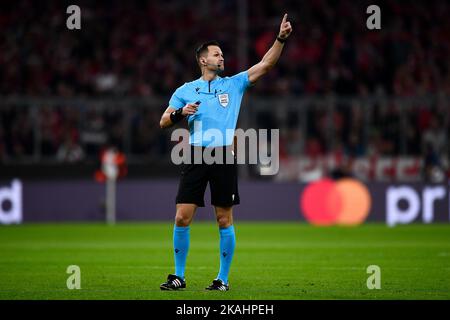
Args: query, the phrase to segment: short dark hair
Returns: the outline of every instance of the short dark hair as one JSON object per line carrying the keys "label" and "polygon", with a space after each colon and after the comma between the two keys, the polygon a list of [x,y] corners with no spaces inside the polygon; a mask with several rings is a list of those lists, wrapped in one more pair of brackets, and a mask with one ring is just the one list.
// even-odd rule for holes
{"label": "short dark hair", "polygon": [[201,44],[195,51],[197,63],[199,60],[200,56],[204,54],[206,52],[208,52],[208,47],[211,46],[219,46],[220,48],[220,44],[217,41],[213,40]]}

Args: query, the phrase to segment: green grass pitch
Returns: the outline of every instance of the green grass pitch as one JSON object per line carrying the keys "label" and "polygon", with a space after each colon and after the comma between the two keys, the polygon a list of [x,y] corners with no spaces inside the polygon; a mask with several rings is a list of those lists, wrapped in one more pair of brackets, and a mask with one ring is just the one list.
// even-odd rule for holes
{"label": "green grass pitch", "polygon": [[[30,224],[0,227],[0,299],[233,299],[283,299],[450,299],[450,225],[412,225],[390,228],[380,224],[366,224],[357,228],[341,227],[315,227],[302,223],[259,222],[255,223],[237,221],[236,226],[237,245],[230,276],[230,292],[211,292],[203,290],[217,274],[219,263],[218,243],[219,237],[217,227],[212,223],[194,222],[191,228],[191,244],[186,272],[187,288],[181,292],[161,292],[158,286],[173,269],[172,236],[172,224],[168,222],[160,223],[120,223],[114,227],[100,224]],[[81,270],[81,290],[67,290],[66,282],[69,275],[65,271],[69,265],[78,265]],[[366,286],[368,265],[378,265],[381,269],[381,289],[369,290]]]}

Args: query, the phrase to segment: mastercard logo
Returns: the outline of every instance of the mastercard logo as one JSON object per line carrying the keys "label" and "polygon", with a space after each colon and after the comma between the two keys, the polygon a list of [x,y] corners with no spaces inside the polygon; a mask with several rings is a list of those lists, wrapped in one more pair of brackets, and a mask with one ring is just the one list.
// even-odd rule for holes
{"label": "mastercard logo", "polygon": [[304,190],[300,197],[300,207],[306,220],[312,224],[317,225],[331,225],[335,224],[344,225],[357,225],[365,221],[369,213],[371,206],[371,196],[366,186],[355,179],[346,178],[336,181],[329,179],[322,179],[308,185]]}

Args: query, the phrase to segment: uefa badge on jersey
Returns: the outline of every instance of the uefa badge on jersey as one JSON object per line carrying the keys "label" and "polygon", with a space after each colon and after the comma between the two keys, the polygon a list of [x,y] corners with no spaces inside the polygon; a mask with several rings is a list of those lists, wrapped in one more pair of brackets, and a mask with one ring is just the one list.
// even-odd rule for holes
{"label": "uefa badge on jersey", "polygon": [[227,107],[227,106],[229,102],[229,98],[228,94],[219,94],[218,96],[219,102],[222,107]]}

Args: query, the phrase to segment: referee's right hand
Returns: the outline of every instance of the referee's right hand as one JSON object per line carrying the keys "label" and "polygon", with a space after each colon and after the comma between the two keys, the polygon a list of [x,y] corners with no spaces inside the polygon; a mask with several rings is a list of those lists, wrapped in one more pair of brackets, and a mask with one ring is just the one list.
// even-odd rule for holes
{"label": "referee's right hand", "polygon": [[184,106],[182,111],[182,115],[191,115],[196,113],[198,108],[198,104],[193,103],[189,103]]}

